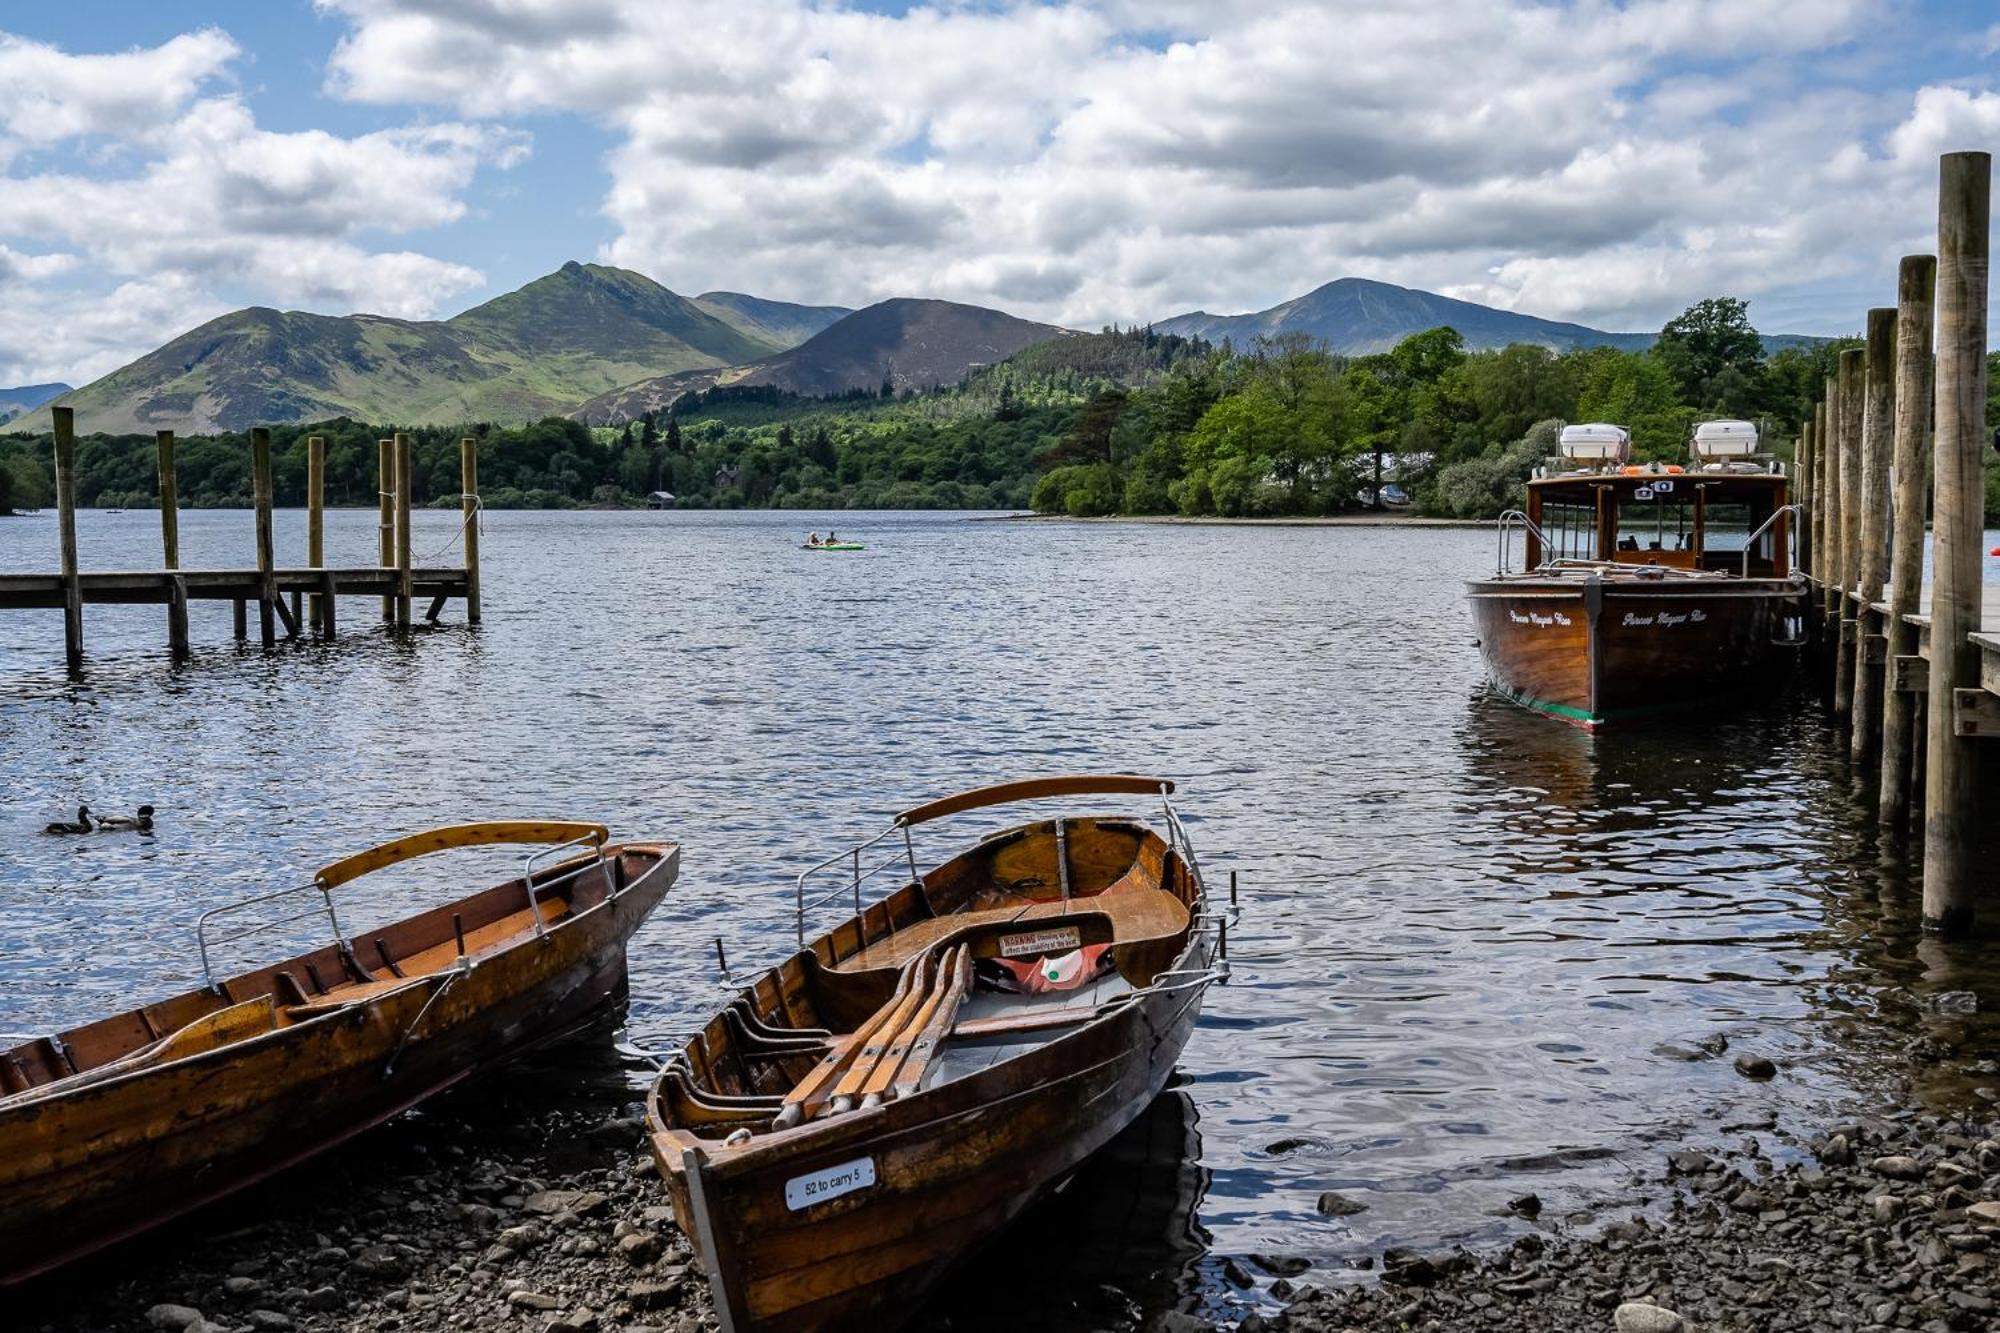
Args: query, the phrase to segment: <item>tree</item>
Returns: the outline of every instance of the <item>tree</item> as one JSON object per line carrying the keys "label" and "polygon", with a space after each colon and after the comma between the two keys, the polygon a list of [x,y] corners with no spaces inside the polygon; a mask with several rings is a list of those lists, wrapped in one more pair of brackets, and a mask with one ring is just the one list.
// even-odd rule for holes
{"label": "tree", "polygon": [[677,455],[683,453],[685,449],[681,428],[677,417],[669,414],[663,436],[664,446],[669,454]]}
{"label": "tree", "polygon": [[1464,363],[1466,356],[1463,337],[1454,329],[1447,325],[1403,338],[1389,353],[1390,362],[1410,380],[1419,383],[1431,383]]}
{"label": "tree", "polygon": [[1762,339],[1749,322],[1746,303],[1736,298],[1718,297],[1699,301],[1664,326],[1651,352],[1671,372],[1682,402],[1699,409],[1728,408],[1743,410],[1742,396],[1761,381],[1763,370]]}

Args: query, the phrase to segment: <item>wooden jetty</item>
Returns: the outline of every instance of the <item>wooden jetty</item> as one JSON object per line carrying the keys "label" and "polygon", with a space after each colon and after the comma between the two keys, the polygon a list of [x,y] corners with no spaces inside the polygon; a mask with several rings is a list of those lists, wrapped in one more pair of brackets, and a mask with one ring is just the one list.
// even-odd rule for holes
{"label": "wooden jetty", "polygon": [[383,621],[403,630],[411,625],[415,600],[429,598],[425,619],[436,623],[448,600],[463,599],[468,623],[480,622],[476,440],[461,439],[462,566],[417,568],[413,563],[411,527],[412,439],[405,433],[380,442],[380,563],[376,566],[327,567],[324,562],[325,440],[308,436],[308,547],[306,565],[279,567],[272,537],[273,489],[269,431],[253,428],[250,443],[255,523],[255,567],[190,571],[180,567],[174,433],[161,430],[156,440],[163,556],[160,570],[83,572],[79,567],[75,520],[75,432],[72,408],[53,408],[55,469],[61,566],[58,573],[0,573],[0,609],[62,609],[69,670],[80,671],[84,660],[83,607],[88,604],[153,604],[167,607],[169,651],[177,661],[189,655],[188,602],[217,599],[233,603],[235,639],[248,639],[248,607],[257,606],[262,646],[275,647],[281,626],[287,640],[310,633],[325,641],[336,638],[340,595],[380,597]]}
{"label": "wooden jetty", "polygon": [[[1952,935],[1970,929],[1979,892],[1977,865],[1979,741],[2000,736],[2000,591],[1983,586],[1991,155],[1964,151],[1941,160],[1937,254],[1902,259],[1895,306],[1868,312],[1866,348],[1845,352],[1820,404],[1800,429],[1800,554],[1812,583],[1834,713],[1846,720],[1860,788],[1875,799],[1881,823],[1892,825],[1921,816],[1924,927]],[[1932,583],[1923,586],[1925,513],[1930,517]]]}

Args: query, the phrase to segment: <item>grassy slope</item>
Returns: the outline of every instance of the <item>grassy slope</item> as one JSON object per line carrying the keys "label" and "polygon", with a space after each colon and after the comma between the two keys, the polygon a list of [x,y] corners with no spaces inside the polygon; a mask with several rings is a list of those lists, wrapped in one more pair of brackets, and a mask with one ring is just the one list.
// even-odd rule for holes
{"label": "grassy slope", "polygon": [[[745,362],[771,353],[777,344],[747,335],[687,300],[633,272],[573,264],[441,324],[364,315],[336,317],[253,308],[221,316],[60,400],[75,409],[84,430],[123,433],[168,428],[189,434],[343,415],[379,423],[425,424],[480,420],[519,421],[564,412],[581,400],[647,376]],[[50,416],[43,408],[5,426],[12,431],[46,431]]]}

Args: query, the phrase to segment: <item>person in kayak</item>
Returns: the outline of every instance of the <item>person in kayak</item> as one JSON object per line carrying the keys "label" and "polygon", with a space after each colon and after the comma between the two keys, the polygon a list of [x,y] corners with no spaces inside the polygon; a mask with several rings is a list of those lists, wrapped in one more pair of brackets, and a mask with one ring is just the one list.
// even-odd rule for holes
{"label": "person in kayak", "polygon": [[830,545],[838,544],[839,540],[837,533],[830,529],[825,544]]}
{"label": "person in kayak", "polygon": [[823,544],[819,535],[816,531],[809,535],[806,545],[810,548],[817,547]]}

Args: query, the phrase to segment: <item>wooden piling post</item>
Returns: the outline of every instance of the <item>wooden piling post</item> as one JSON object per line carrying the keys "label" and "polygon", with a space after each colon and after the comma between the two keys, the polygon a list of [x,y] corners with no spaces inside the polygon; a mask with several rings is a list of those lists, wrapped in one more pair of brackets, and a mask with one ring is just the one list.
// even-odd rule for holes
{"label": "wooden piling post", "polygon": [[269,429],[258,427],[251,430],[251,453],[255,515],[256,554],[259,588],[259,613],[261,642],[267,650],[275,645],[275,625],[277,593],[274,574],[275,562],[272,522],[272,488]]}
{"label": "wooden piling post", "polygon": [[1837,387],[1839,424],[1836,436],[1841,455],[1838,526],[1840,549],[1840,563],[1835,612],[1839,624],[1835,664],[1834,711],[1839,717],[1852,715],[1854,648],[1859,631],[1852,592],[1858,585],[1860,548],[1859,517],[1861,482],[1860,449],[1865,353],[1860,349],[1851,349],[1840,354]]}
{"label": "wooden piling post", "polygon": [[[158,488],[163,547],[163,569],[175,572],[179,567],[176,454],[176,439],[173,430],[156,431],[156,449],[158,468]],[[190,653],[185,581],[177,577],[170,584],[168,607],[169,655],[176,660],[185,659]]]}
{"label": "wooden piling post", "polygon": [[163,546],[163,568],[170,570],[179,569],[178,523],[177,506],[176,439],[173,430],[156,431],[159,499]]}
{"label": "wooden piling post", "polygon": [[479,525],[480,519],[477,477],[477,440],[471,436],[461,439],[461,501],[463,529],[464,561],[467,582],[466,601],[466,618],[468,624],[478,624],[481,619],[479,559]]}
{"label": "wooden piling post", "polygon": [[1796,532],[1797,567],[1801,572],[1815,573],[1813,542],[1813,526],[1816,516],[1813,500],[1814,472],[1814,423],[1810,417],[1801,421],[1796,449],[1793,481],[1795,500],[1801,505]]}
{"label": "wooden piling post", "polygon": [[1834,648],[1833,659],[1837,661],[1841,644],[1839,590],[1842,583],[1843,550],[1840,527],[1840,513],[1843,483],[1842,467],[1843,459],[1840,437],[1841,414],[1839,375],[1828,376],[1823,404],[1824,419],[1820,437],[1828,443],[1823,451],[1827,465],[1827,476],[1824,531],[1827,552],[1826,571],[1821,587],[1822,612],[1826,632]]}
{"label": "wooden piling post", "polygon": [[1980,628],[1986,426],[1991,180],[1991,155],[1983,151],[1946,154],[1941,160],[1938,245],[1935,479],[1923,905],[1924,929],[1960,935],[1972,925],[1976,892],[1977,788],[1977,740],[1959,735],[1956,691],[1979,685],[1980,652],[1967,636]]}
{"label": "wooden piling post", "polygon": [[[394,440],[385,438],[378,441],[378,538],[379,566],[385,570],[392,568],[395,561],[395,529],[396,457]],[[382,621],[393,624],[395,615],[395,600],[393,595],[385,594],[381,600]]]}
{"label": "wooden piling post", "polygon": [[412,606],[413,586],[411,572],[411,498],[413,487],[412,436],[399,432],[394,438],[396,489],[395,507],[396,625],[399,629],[408,629],[412,622]]}
{"label": "wooden piling post", "polygon": [[1823,398],[1814,405],[1814,438],[1813,499],[1814,521],[1813,535],[1814,574],[1823,584],[1829,568],[1828,512],[1827,503],[1830,436],[1827,425],[1827,406]]}
{"label": "wooden piling post", "polygon": [[59,522],[60,570],[63,585],[65,642],[68,669],[73,672],[80,671],[83,664],[83,615],[76,532],[75,447],[73,409],[65,405],[52,408],[56,494]]}
{"label": "wooden piling post", "polygon": [[1878,819],[1889,825],[1906,818],[1914,789],[1912,760],[1916,695],[1896,689],[1892,667],[1897,658],[1916,653],[1917,631],[1905,618],[1919,610],[1928,488],[1926,444],[1932,408],[1932,338],[1937,260],[1930,255],[1904,257],[1899,270],[1894,440],[1892,542],[1886,633],[1889,670],[1885,675]]}
{"label": "wooden piling post", "polygon": [[1863,377],[1858,530],[1859,552],[1856,605],[1857,634],[1853,648],[1853,725],[1850,736],[1850,754],[1857,763],[1870,763],[1878,752],[1882,681],[1886,673],[1880,655],[1870,650],[1878,617],[1872,606],[1883,599],[1888,566],[1889,471],[1893,452],[1894,416],[1894,362],[1898,312],[1896,308],[1876,308],[1868,311]]}
{"label": "wooden piling post", "polygon": [[[315,569],[324,569],[325,440],[322,435],[308,436],[308,566]],[[309,624],[322,635],[327,634],[326,596],[316,592],[310,599]]]}

